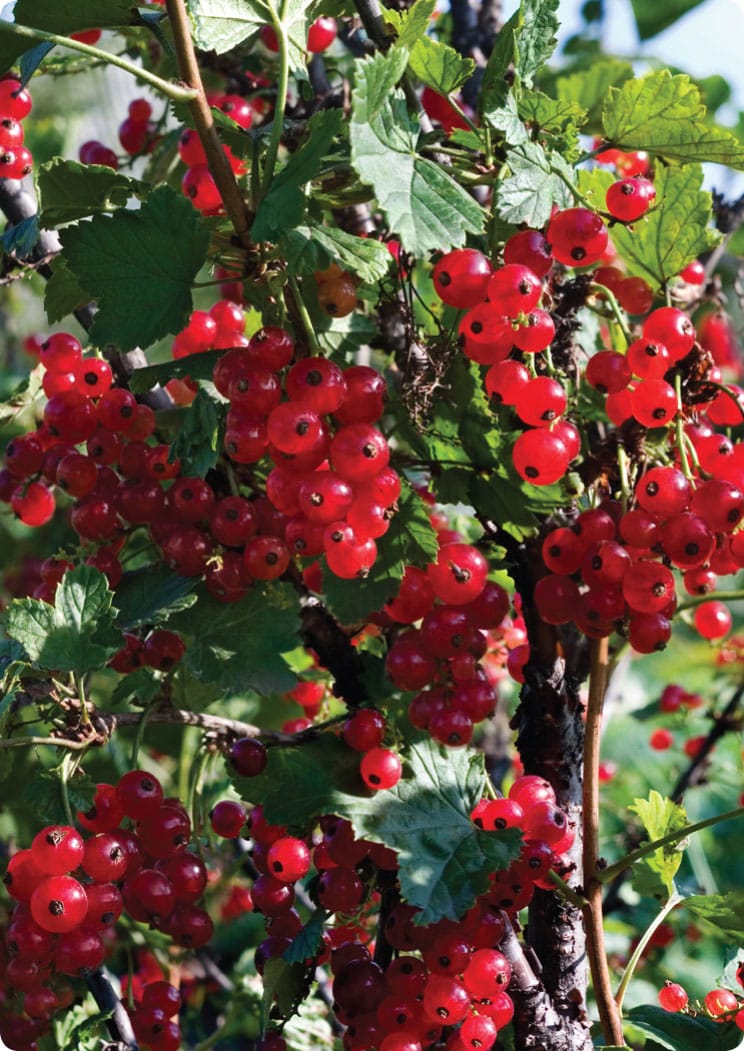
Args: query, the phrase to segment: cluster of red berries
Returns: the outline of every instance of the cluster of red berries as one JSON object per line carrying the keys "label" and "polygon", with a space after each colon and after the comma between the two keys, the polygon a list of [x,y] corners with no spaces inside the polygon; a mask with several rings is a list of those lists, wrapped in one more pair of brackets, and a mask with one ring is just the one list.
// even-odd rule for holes
{"label": "cluster of red berries", "polygon": [[[331,963],[335,1017],[345,1027],[344,1046],[350,1051],[420,1051],[441,1039],[444,1027],[451,1027],[447,1045],[453,1051],[494,1046],[499,1030],[509,1023],[514,1009],[506,990],[511,976],[510,966],[499,948],[506,929],[505,913],[515,913],[528,903],[536,886],[552,889],[548,873],[554,867],[567,868],[560,855],[570,847],[574,836],[548,782],[528,775],[515,781],[506,799],[482,799],[471,813],[475,825],[487,832],[520,827],[526,837],[519,859],[506,871],[493,874],[490,887],[458,924],[447,919],[426,927],[416,924],[417,909],[402,902],[393,908],[376,937],[396,953],[386,966],[372,960],[370,923],[374,923],[380,892],[395,881],[396,855],[390,848],[356,837],[350,821],[328,814],[319,821],[320,838],[294,836],[266,821],[261,806],[245,812],[238,802],[222,801],[211,814],[215,831],[232,839],[246,829],[252,838],[251,855],[257,874],[251,889],[251,907],[265,916],[267,936],[256,949],[256,968],[262,974],[268,960],[284,954],[301,932],[303,922],[295,908],[295,883],[308,877],[307,888],[313,901],[336,919],[323,931],[318,953],[307,965]],[[229,754],[233,765],[244,777],[259,773],[265,760],[259,742],[246,738],[235,742]],[[343,737],[370,741],[368,719],[358,722],[360,711],[347,721]],[[380,731],[375,722],[373,737]]]}
{"label": "cluster of red berries", "polygon": [[[552,528],[543,539],[542,557],[549,574],[537,581],[534,599],[543,619],[555,625],[572,621],[590,637],[599,638],[621,628],[637,651],[645,654],[664,647],[671,634],[671,618],[678,604],[672,567],[680,568],[685,591],[694,596],[706,595],[716,587],[718,573],[733,573],[744,565],[744,533],[731,534],[744,514],[744,492],[721,476],[699,479],[695,489],[682,470],[673,466],[656,466],[643,473],[634,488],[635,504],[627,510],[611,501],[579,515],[574,525]],[[713,600],[698,604],[693,617],[697,630],[706,639],[720,639],[731,629],[731,614],[723,603]]]}
{"label": "cluster of red berries", "polygon": [[328,568],[339,577],[350,579],[367,573],[377,557],[376,540],[386,533],[401,487],[399,475],[389,466],[390,448],[376,424],[384,409],[386,382],[377,371],[364,365],[342,369],[324,357],[309,357],[293,362],[293,342],[285,330],[266,326],[242,346],[235,346],[219,359],[212,378],[219,393],[230,400],[223,448],[234,465],[255,464],[268,454],[274,465],[266,480],[266,495],[276,516],[275,533],[247,541],[244,558],[252,574],[268,580],[283,574],[294,554],[307,559],[324,555]]}
{"label": "cluster of red berries", "polygon": [[32,110],[32,100],[30,94],[17,77],[5,74],[0,80],[0,178],[19,180],[32,172],[33,160],[30,150],[24,145],[24,130],[21,122]]}
{"label": "cluster of red berries", "polygon": [[[127,116],[118,127],[119,142],[126,154],[131,157],[151,151],[156,142],[156,126],[152,119],[152,107],[146,98],[136,98],[129,103]],[[82,164],[101,165],[117,170],[119,166],[119,158],[114,150],[97,140],[89,140],[80,145],[78,157]]]}
{"label": "cluster of red berries", "polygon": [[[197,209],[206,215],[219,213],[223,205],[222,198],[209,168],[204,147],[196,130],[185,128],[181,135],[178,144],[178,155],[186,167],[181,184],[183,192]],[[241,128],[246,130],[251,127],[255,119],[263,115],[263,101],[229,93],[209,96],[210,105],[220,110]],[[223,144],[223,150],[236,177],[244,175],[248,169],[244,161],[236,157],[229,146]]]}
{"label": "cluster of red berries", "polygon": [[435,740],[449,746],[464,746],[471,740],[475,724],[494,714],[496,694],[492,681],[480,663],[489,651],[488,631],[498,629],[510,609],[510,597],[500,585],[487,581],[487,561],[476,548],[457,539],[440,545],[437,562],[424,569],[407,567],[397,595],[382,610],[389,623],[408,626],[420,621],[420,626],[401,631],[390,647],[386,660],[386,672],[397,689],[417,692],[409,706],[409,719],[416,728],[428,731]]}
{"label": "cluster of red berries", "polygon": [[[12,855],[3,882],[16,903],[5,936],[7,959],[4,971],[5,984],[23,999],[11,998],[9,1015],[35,1027],[34,1039],[58,1010],[70,1003],[67,993],[60,999],[56,981],[59,975],[78,977],[92,973],[104,963],[112,929],[125,909],[131,918],[169,934],[177,946],[196,949],[209,941],[214,926],[207,912],[196,904],[207,884],[207,869],[199,856],[186,849],[192,832],[188,814],[177,799],[166,799],[156,777],[137,769],[122,776],[117,785],[98,784],[92,809],[76,816],[80,825],[92,834],[85,840],[72,826],[47,826],[36,835],[31,847]],[[132,1016],[138,1039],[151,1051],[175,1051],[180,1045],[179,1026],[173,1019],[180,1005],[179,993],[163,982],[147,987]],[[120,827],[125,818],[134,823],[132,828]]]}
{"label": "cluster of red berries", "polygon": [[[744,1030],[744,998],[730,989],[718,986],[707,993],[702,1002],[701,1009],[708,1017],[717,1022],[734,1022],[740,1030]],[[658,993],[659,1004],[667,1011],[674,1013],[689,1010],[689,997],[685,987],[668,979]],[[736,981],[744,988],[744,964],[739,964],[736,973]]]}

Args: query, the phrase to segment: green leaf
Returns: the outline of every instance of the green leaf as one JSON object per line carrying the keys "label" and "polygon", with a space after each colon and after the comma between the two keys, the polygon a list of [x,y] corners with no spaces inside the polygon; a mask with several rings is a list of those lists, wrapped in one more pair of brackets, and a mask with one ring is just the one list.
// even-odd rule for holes
{"label": "green leaf", "polygon": [[270,1009],[272,1019],[277,1011],[280,1018],[289,1018],[307,993],[307,979],[304,966],[297,962],[291,963],[280,957],[268,960],[264,969],[263,980],[264,997],[263,1010],[267,1019]]}
{"label": "green leaf", "polygon": [[525,85],[531,87],[536,73],[547,61],[553,53],[557,44],[556,34],[560,25],[555,13],[559,5],[559,0],[522,0],[521,7],[523,25],[517,37],[518,54],[516,64],[516,71]]}
{"label": "green leaf", "polygon": [[188,0],[188,7],[194,28],[194,39],[198,48],[205,51],[214,50],[220,55],[232,50],[254,36],[264,24],[280,25],[288,38],[288,56],[290,69],[296,76],[305,77],[307,27],[317,5],[308,4],[303,0],[284,0],[276,6],[272,0]]}
{"label": "green leaf", "polygon": [[143,184],[103,165],[85,165],[58,157],[39,167],[38,182],[41,203],[41,224],[46,227],[55,227],[90,215],[96,212],[124,205],[130,197],[142,192]]}
{"label": "green leaf", "polygon": [[140,707],[146,707],[161,694],[163,687],[163,674],[149,667],[140,667],[120,680],[110,696],[112,705],[126,704],[131,703]]}
{"label": "green leaf", "polygon": [[324,910],[319,908],[314,911],[297,936],[293,939],[292,943],[283,955],[283,959],[290,963],[301,963],[318,955],[322,942],[323,925],[329,914]]}
{"label": "green leaf", "polygon": [[197,581],[193,578],[186,578],[175,573],[162,563],[125,573],[114,594],[113,602],[117,611],[116,624],[123,630],[130,630],[141,625],[154,625],[162,623],[173,614],[190,608],[198,600],[194,591]]}
{"label": "green leaf", "polygon": [[700,4],[703,0],[656,0],[650,4],[645,0],[631,0],[632,5],[639,36],[642,41],[652,38]]}
{"label": "green leaf", "polygon": [[714,925],[734,940],[740,943],[744,940],[744,890],[730,890],[724,895],[698,895],[687,898],[684,903],[685,907],[689,909],[697,916],[706,920]]}
{"label": "green leaf", "polygon": [[212,351],[189,355],[183,358],[135,370],[130,378],[129,387],[133,393],[144,393],[159,384],[164,386],[172,377],[188,377],[194,380],[211,380],[216,362],[226,352],[222,350]]}
{"label": "green leaf", "polygon": [[136,4],[129,0],[18,0],[14,10],[15,22],[60,35],[69,35],[75,31],[94,28],[113,28],[139,24],[139,20],[136,11]]}
{"label": "green leaf", "polygon": [[[659,848],[634,864],[633,887],[640,894],[666,900],[674,893],[674,878],[680,866],[684,849],[684,840]],[[645,828],[649,842],[662,838],[669,834],[684,829],[688,823],[684,807],[652,790],[647,800],[637,798],[628,808],[638,815]]]}
{"label": "green leaf", "polygon": [[222,437],[227,404],[210,394],[209,388],[212,384],[201,385],[193,402],[185,411],[181,428],[172,443],[170,456],[171,462],[180,459],[182,475],[205,477],[206,473],[217,463],[222,449]]}
{"label": "green leaf", "polygon": [[555,93],[558,101],[577,104],[587,112],[587,119],[593,131],[599,131],[602,111],[610,87],[617,88],[633,76],[633,67],[628,61],[602,56],[592,62],[589,67],[558,77],[555,81]]}
{"label": "green leaf", "polygon": [[550,145],[568,159],[574,159],[578,151],[578,131],[586,123],[587,115],[585,109],[573,101],[554,99],[539,91],[523,91],[520,96],[518,106],[520,120],[532,126],[538,138],[543,141],[549,136]]}
{"label": "green leaf", "polygon": [[605,136],[613,145],[626,150],[644,150],[683,164],[697,161],[720,163],[738,169],[744,168],[744,145],[730,132],[706,121],[706,111],[697,87],[686,74],[673,75],[669,70],[663,69],[636,80],[629,80],[619,88],[609,88],[602,117]]}
{"label": "green leaf", "polygon": [[396,32],[396,43],[400,46],[410,49],[427,34],[431,23],[431,19],[436,9],[436,0],[417,0],[406,10],[398,11],[384,6],[381,10],[382,16],[387,24],[392,26]]}
{"label": "green leaf", "polygon": [[505,142],[512,146],[518,146],[529,142],[529,135],[524,122],[519,113],[515,96],[504,82],[500,98],[495,89],[491,93],[492,106],[483,112],[483,118],[495,129],[502,132]]}
{"label": "green leaf", "polygon": [[6,633],[23,645],[29,656],[36,665],[45,669],[74,672],[81,674],[103,667],[120,645],[120,636],[113,626],[112,596],[105,575],[93,567],[82,565],[66,573],[57,589],[54,606],[39,600],[28,598],[14,600],[8,608]]}
{"label": "green leaf", "polygon": [[356,60],[356,86],[352,99],[352,119],[350,127],[352,162],[361,179],[372,187],[381,207],[387,214],[388,225],[399,237],[405,249],[419,256],[433,249],[446,250],[462,245],[468,233],[479,233],[486,217],[484,211],[449,175],[433,162],[415,153],[419,130],[417,116],[409,114],[403,92],[394,88],[405,67],[407,51],[395,47],[386,55],[378,54],[373,58]]}
{"label": "green leaf", "polygon": [[517,34],[522,25],[521,5],[498,32],[484,72],[479,95],[479,111],[482,115],[503,103],[505,86],[508,87],[505,78],[510,68],[517,60]]}
{"label": "green leaf", "polygon": [[[358,773],[359,758],[334,736],[325,735],[295,748],[270,748],[267,767],[260,776],[248,779],[234,778],[236,788],[249,800],[263,804],[267,820],[304,829],[322,813],[334,813],[352,820],[357,835],[387,844],[398,852],[400,889],[404,900],[423,910],[418,918],[421,923],[433,923],[443,918],[458,919],[487,888],[489,872],[506,867],[519,853],[520,837],[516,829],[505,833],[484,833],[474,826],[468,815],[484,791],[483,756],[467,749],[446,750],[428,739],[413,744],[406,758],[403,777],[395,788],[372,795],[365,788]],[[285,788],[290,782],[294,787],[290,794]]]}
{"label": "green leaf", "polygon": [[[655,291],[680,272],[685,266],[720,240],[720,234],[711,228],[712,202],[711,193],[702,190],[703,172],[700,165],[686,165],[679,167],[660,167],[655,178],[658,205],[648,215],[630,226],[619,224],[613,227],[612,240],[627,266],[628,273],[642,277]],[[602,182],[608,185],[615,179],[610,173],[604,172]],[[593,188],[597,188],[597,180],[593,179]],[[603,207],[604,199],[596,203]]]}
{"label": "green leaf", "polygon": [[447,95],[457,92],[475,71],[476,65],[472,59],[462,56],[454,48],[425,35],[410,48],[409,67],[414,76],[424,84],[443,95]]}
{"label": "green leaf", "polygon": [[554,204],[564,208],[572,201],[569,190],[553,169],[561,168],[568,179],[573,179],[571,170],[558,154],[549,155],[538,143],[529,142],[507,151],[507,163],[511,174],[498,185],[496,193],[500,217],[506,221],[517,224],[524,223],[537,228],[542,226],[549,220]]}
{"label": "green leaf", "polygon": [[3,253],[8,255],[13,254],[22,259],[27,258],[31,253],[38,242],[39,234],[39,216],[34,214],[14,225],[8,225],[2,236],[2,247]]}
{"label": "green leaf", "polygon": [[88,303],[90,296],[80,284],[77,278],[65,264],[64,260],[61,256],[57,256],[52,263],[52,273],[46,284],[44,294],[44,307],[49,323],[61,321],[76,309]]}
{"label": "green leaf", "polygon": [[384,279],[390,271],[392,256],[384,244],[371,238],[360,238],[335,226],[318,226],[312,225],[293,230],[292,249],[298,251],[297,259],[288,253],[288,259],[295,273],[309,273],[326,268],[333,262],[357,276],[360,281],[368,285]]}
{"label": "green leaf", "polygon": [[305,185],[319,175],[334,138],[341,130],[342,112],[337,109],[319,111],[308,121],[306,141],[291,156],[286,165],[273,179],[268,192],[259,207],[251,232],[254,240],[275,242],[286,231],[300,225],[303,220],[306,204]]}
{"label": "green leaf", "polygon": [[[68,824],[63,802],[60,781],[52,772],[40,771],[25,787],[23,793],[24,800],[32,809],[39,822],[45,824]],[[73,813],[78,810],[87,811],[92,805],[96,789],[96,783],[86,775],[78,774],[68,781],[67,791]]]}
{"label": "green leaf", "polygon": [[191,284],[205,260],[209,239],[207,229],[189,200],[164,184],[152,192],[137,211],[121,209],[111,216],[101,215],[63,230],[61,236],[65,261],[82,286],[98,301],[99,309],[93,320],[89,338],[93,343],[117,345],[124,352],[138,346],[145,348],[162,337],[180,331],[186,323],[192,307]]}
{"label": "green leaf", "polygon": [[632,1025],[670,1051],[731,1051],[739,1046],[742,1032],[732,1023],[718,1023],[706,1018],[672,1013],[654,1005],[642,1005],[630,1009],[626,1015]]}
{"label": "green leaf", "polygon": [[324,567],[323,580],[323,588],[325,603],[334,616],[342,625],[353,626],[363,623],[371,613],[381,609],[387,601],[397,594],[403,574],[402,564],[383,565],[379,557],[365,578],[348,580],[337,577],[328,569]]}
{"label": "green leaf", "polygon": [[19,63],[20,75],[22,83],[26,85],[49,53],[53,50],[56,45],[50,42],[45,42],[40,43],[26,52],[22,55]]}
{"label": "green leaf", "polygon": [[379,540],[378,545],[383,561],[423,566],[436,561],[438,550],[437,534],[431,523],[427,509],[422,499],[407,482],[402,481],[401,495],[398,500],[396,513],[391,520],[388,532]]}
{"label": "green leaf", "polygon": [[284,693],[292,688],[297,679],[282,656],[298,646],[299,604],[297,595],[291,585],[285,583],[257,584],[240,602],[228,604],[220,603],[202,590],[198,601],[190,610],[170,616],[169,627],[189,638],[184,663],[197,680],[216,685],[227,693],[240,694],[252,689],[261,694]]}

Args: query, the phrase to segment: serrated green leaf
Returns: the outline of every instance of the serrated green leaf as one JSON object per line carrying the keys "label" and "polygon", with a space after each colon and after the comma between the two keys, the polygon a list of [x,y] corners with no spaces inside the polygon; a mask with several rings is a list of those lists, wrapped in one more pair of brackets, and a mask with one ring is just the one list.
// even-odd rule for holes
{"label": "serrated green leaf", "polygon": [[718,1023],[706,1018],[672,1013],[654,1005],[641,1005],[631,1009],[626,1013],[629,1022],[647,1036],[654,1040],[669,1051],[702,1051],[731,1051],[740,1045],[741,1031],[732,1023]]}
{"label": "serrated green leaf", "polygon": [[15,225],[9,225],[5,230],[2,236],[2,249],[4,254],[9,255],[13,254],[20,259],[25,259],[31,254],[39,239],[39,218],[36,214],[28,217]]}
{"label": "serrated green leaf", "polygon": [[639,36],[642,41],[652,38],[700,4],[703,0],[656,0],[650,4],[645,0],[631,0],[632,5]]}
{"label": "serrated green leaf", "polygon": [[405,901],[422,909],[420,923],[433,923],[443,918],[458,919],[488,885],[488,873],[506,867],[519,853],[520,835],[515,829],[505,833],[484,833],[474,826],[469,815],[484,789],[483,756],[467,749],[446,750],[429,739],[414,743],[405,757],[404,776],[393,789],[371,795],[364,787],[358,771],[359,757],[334,736],[326,735],[295,748],[270,748],[267,767],[260,776],[248,779],[234,778],[236,789],[253,802],[262,803],[268,821],[301,828],[309,826],[321,813],[334,813],[350,819],[358,835],[386,844],[398,852],[400,888]]}
{"label": "serrated green leaf", "polygon": [[206,473],[213,468],[219,458],[222,448],[222,439],[226,409],[225,403],[212,396],[208,388],[210,384],[200,386],[193,402],[184,412],[180,429],[171,444],[170,461],[181,460],[181,474],[188,476],[205,477]]}
{"label": "serrated green leaf", "polygon": [[570,168],[557,153],[549,156],[538,143],[529,142],[507,151],[507,163],[511,174],[498,185],[496,193],[499,212],[502,219],[515,224],[524,223],[536,228],[542,227],[550,218],[553,206],[567,207],[571,200],[571,195],[566,185],[554,172],[553,168],[561,168],[567,178],[572,179],[573,174]]}
{"label": "serrated green leaf", "polygon": [[495,87],[491,93],[491,106],[483,111],[483,119],[495,129],[501,132],[506,143],[511,146],[519,146],[529,141],[529,135],[518,110],[516,98],[505,81],[499,93]]}
{"label": "serrated green leaf", "polygon": [[479,205],[444,171],[433,162],[415,153],[419,129],[417,116],[409,114],[403,92],[394,88],[404,69],[407,51],[395,47],[386,55],[378,54],[373,58],[356,60],[356,86],[352,99],[352,117],[350,129],[353,164],[361,179],[372,187],[380,205],[386,212],[389,226],[399,237],[405,249],[419,256],[434,248],[445,250],[463,245],[467,233],[479,233],[486,215]]}
{"label": "serrated green leaf", "polygon": [[554,99],[539,91],[523,91],[520,96],[518,105],[519,117],[532,127],[538,138],[542,140],[549,136],[549,144],[567,159],[575,158],[577,153],[579,129],[583,126],[587,118],[586,111],[574,101]]}
{"label": "serrated green leaf", "polygon": [[51,670],[76,672],[81,675],[103,666],[118,648],[121,635],[113,628],[112,594],[108,588],[106,577],[94,567],[82,565],[66,573],[57,589],[54,605],[31,598],[16,599],[10,605],[7,615],[7,634],[21,643],[36,666]]}
{"label": "serrated green leaf", "polygon": [[553,53],[557,44],[556,34],[560,25],[555,13],[559,6],[559,0],[522,0],[521,7],[523,25],[517,37],[518,56],[516,62],[516,71],[525,85],[531,87],[536,73],[547,61]]}
{"label": "serrated green leaf", "polygon": [[685,907],[693,912],[697,916],[706,920],[716,926],[727,935],[740,943],[744,940],[744,891],[738,890],[730,890],[724,895],[697,895],[687,898],[684,903]]}
{"label": "serrated green leaf", "polygon": [[[35,816],[41,824],[67,824],[66,812],[64,808],[60,780],[52,773],[41,771],[26,785],[23,791],[24,800],[32,809]],[[89,776],[78,774],[67,782],[67,793],[73,813],[78,810],[87,811],[92,805],[97,785]]]}
{"label": "serrated green leaf", "polygon": [[472,59],[462,56],[454,48],[425,35],[410,47],[409,67],[414,76],[424,84],[445,96],[458,91],[474,73],[476,65]]}
{"label": "serrated green leaf", "polygon": [[311,239],[322,248],[327,258],[338,263],[342,268],[356,275],[362,282],[372,284],[383,279],[390,272],[392,257],[386,245],[372,238],[361,238],[338,228],[314,225],[307,228]]}
{"label": "serrated green leaf", "polygon": [[379,557],[365,578],[348,580],[337,577],[325,567],[323,577],[323,590],[325,602],[332,614],[342,625],[353,626],[361,624],[374,612],[381,609],[387,601],[397,594],[403,574],[402,564],[383,565]]}
{"label": "serrated green leaf", "polygon": [[426,35],[431,24],[431,19],[436,7],[436,0],[417,0],[406,10],[398,11],[384,6],[380,11],[386,23],[394,28],[396,33],[396,41],[398,45],[409,49]]}
{"label": "serrated green leaf", "polygon": [[252,590],[238,603],[222,604],[200,589],[198,601],[190,610],[172,615],[168,626],[190,639],[183,662],[197,680],[216,685],[229,694],[240,694],[252,689],[261,694],[285,693],[295,685],[296,679],[282,655],[291,651],[298,645],[299,617],[299,599],[291,585],[281,582],[266,584],[257,581]]}
{"label": "serrated green leaf", "polygon": [[265,24],[280,26],[288,41],[288,57],[291,72],[296,76],[305,77],[307,28],[317,5],[306,3],[302,0],[285,0],[279,5],[270,0],[188,0],[188,7],[194,28],[194,36],[197,47],[206,51],[213,50],[220,54],[230,51],[247,41]]}
{"label": "serrated green leaf", "polygon": [[[633,873],[633,886],[640,894],[666,900],[674,893],[674,877],[680,866],[684,847],[679,841],[660,848],[635,863]],[[636,799],[628,808],[639,817],[644,826],[649,842],[662,838],[669,834],[684,829],[688,823],[684,807],[652,791],[647,799]]]}
{"label": "serrated green leaf", "polygon": [[189,201],[168,186],[163,185],[154,190],[137,211],[121,209],[111,216],[101,215],[67,228],[61,234],[65,262],[81,285],[98,300],[98,308],[89,335],[93,343],[117,345],[124,352],[138,346],[145,348],[160,338],[180,331],[185,325],[192,308],[191,284],[205,260],[209,239],[207,228]]}
{"label": "serrated green leaf", "polygon": [[744,169],[744,145],[730,132],[706,121],[706,111],[697,87],[686,74],[673,75],[669,70],[663,69],[636,80],[629,80],[619,88],[609,88],[602,116],[605,138],[615,146],[628,150],[644,150],[678,163],[709,162],[724,164],[737,169]]}
{"label": "serrated green leaf", "polygon": [[111,704],[115,705],[133,703],[137,706],[145,707],[159,696],[163,687],[163,674],[150,667],[140,667],[121,679],[111,694]]}
{"label": "serrated green leaf", "polygon": [[482,116],[488,111],[501,105],[504,97],[505,76],[517,59],[517,35],[522,25],[521,5],[501,28],[497,35],[486,65],[479,94],[479,111]]}
{"label": "serrated green leaf", "polygon": [[116,612],[116,624],[124,631],[143,625],[154,625],[162,623],[173,614],[190,608],[198,600],[195,592],[196,580],[178,575],[161,563],[125,573],[115,592],[113,601]]}
{"label": "serrated green leaf", "polygon": [[280,1018],[289,1018],[295,1011],[299,1003],[306,996],[308,982],[304,966],[298,962],[290,963],[280,957],[267,960],[263,975],[263,983],[264,993],[263,1012],[266,1019],[271,1009],[272,1019],[277,1012]]}
{"label": "serrated green leaf", "polygon": [[[720,235],[711,227],[712,203],[711,193],[702,190],[703,172],[699,165],[686,165],[679,167],[661,167],[655,178],[657,197],[656,207],[645,217],[630,226],[616,225],[612,232],[612,240],[626,264],[628,273],[642,277],[655,291],[680,272],[685,266],[720,240]],[[598,206],[603,207],[605,190],[615,179],[609,172],[591,172],[591,179],[582,179],[582,186],[591,186]]]}
{"label": "serrated green leaf", "polygon": [[291,156],[286,165],[273,179],[268,192],[260,205],[251,232],[255,241],[277,241],[284,232],[300,225],[303,220],[307,199],[304,191],[305,185],[318,175],[334,138],[341,130],[342,112],[336,108],[315,113],[308,122],[306,141]]}
{"label": "serrated green leaf", "polygon": [[15,22],[61,35],[68,35],[75,31],[94,28],[114,28],[137,24],[139,20],[136,13],[136,4],[129,0],[17,0],[14,11]]}
{"label": "serrated green leaf", "polygon": [[313,958],[318,954],[322,944],[322,938],[323,924],[330,914],[321,908],[315,910],[298,935],[293,939],[292,943],[283,955],[283,959],[290,963],[300,963]]}
{"label": "serrated green leaf", "polygon": [[44,292],[44,307],[48,321],[52,323],[59,321],[66,317],[79,307],[83,306],[90,300],[90,296],[80,284],[77,278],[65,264],[64,259],[58,255],[52,263],[52,273],[46,284]]}
{"label": "serrated green leaf", "polygon": [[560,76],[555,81],[555,93],[558,101],[577,104],[587,113],[587,119],[592,131],[600,131],[601,113],[610,87],[617,88],[633,76],[633,67],[629,62],[601,55],[586,68]]}
{"label": "serrated green leaf", "polygon": [[438,549],[437,534],[431,523],[426,507],[418,494],[403,480],[402,489],[397,505],[397,510],[391,521],[389,530],[380,540],[378,544],[383,559],[390,562],[394,561],[417,566],[423,566],[436,560]]}
{"label": "serrated green leaf", "polygon": [[44,226],[53,227],[91,215],[96,212],[124,205],[130,197],[142,192],[143,184],[138,181],[102,165],[87,165],[57,157],[40,167],[38,177],[41,208],[41,222]]}

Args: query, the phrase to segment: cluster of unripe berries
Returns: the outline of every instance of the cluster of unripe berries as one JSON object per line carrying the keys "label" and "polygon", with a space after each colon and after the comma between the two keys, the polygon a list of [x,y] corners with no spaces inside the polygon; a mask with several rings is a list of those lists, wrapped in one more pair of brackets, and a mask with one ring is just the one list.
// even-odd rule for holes
{"label": "cluster of unripe berries", "polygon": [[[395,887],[396,855],[389,847],[356,837],[351,822],[333,815],[322,816],[316,836],[299,837],[267,822],[260,805],[245,812],[240,804],[226,800],[216,806],[211,817],[214,831],[228,839],[249,833],[255,877],[251,891],[252,908],[265,916],[267,936],[256,949],[256,969],[262,974],[268,960],[285,954],[302,930],[302,919],[295,908],[296,884],[302,880],[314,904],[328,912],[331,923],[324,929],[316,955],[306,965],[330,964],[335,1015],[345,1028],[344,1045],[348,1051],[420,1051],[441,1039],[444,1027],[451,1027],[446,1045],[454,1051],[492,1047],[499,1032],[512,1018],[513,1006],[507,992],[512,970],[499,948],[506,930],[506,913],[515,913],[529,902],[536,886],[551,889],[550,868],[567,866],[560,856],[572,846],[573,834],[549,784],[537,776],[517,778],[506,798],[480,800],[470,817],[485,833],[519,827],[525,836],[520,858],[505,871],[492,873],[490,886],[458,924],[447,919],[426,927],[415,924],[417,909],[402,902],[393,906],[375,937],[388,951],[371,956],[371,927],[377,920],[380,893]],[[232,745],[229,761],[239,775],[250,777],[264,770],[265,752],[259,742],[245,737]],[[343,737],[353,748],[379,739],[379,713],[364,708],[348,718]]]}
{"label": "cluster of unripe berries", "polygon": [[27,89],[21,86],[20,80],[11,74],[0,78],[0,178],[19,180],[32,172],[33,160],[30,150],[24,145],[24,130],[21,122],[32,110],[32,99]]}
{"label": "cluster of unripe berries", "polygon": [[[38,833],[31,846],[12,855],[3,881],[15,904],[5,936],[4,982],[17,996],[8,997],[9,1008],[3,1026],[34,1030],[32,1038],[42,1034],[51,1016],[71,1002],[64,982],[60,998],[59,976],[83,977],[97,970],[104,962],[111,933],[122,912],[169,935],[177,946],[190,949],[205,945],[212,936],[212,918],[197,904],[207,884],[207,867],[198,855],[186,849],[192,833],[188,814],[177,799],[164,799],[160,782],[146,771],[136,770],[123,775],[116,786],[99,783],[91,810],[77,815],[77,822],[91,834],[86,840],[70,825],[47,826]],[[181,1041],[178,1023],[174,1018],[181,1003],[177,990],[162,981],[146,988],[131,1017],[141,1045],[151,1051],[177,1051]],[[0,1033],[12,1048],[28,1045],[9,1042],[4,1028]]]}
{"label": "cluster of unripe berries", "polygon": [[[698,1011],[692,1011],[687,990],[680,984],[667,980],[664,986],[659,990],[658,997],[660,1006],[671,1013],[685,1012],[690,1013],[703,1013],[716,1022],[733,1022],[740,1030],[744,1030],[744,997],[728,988],[718,987],[711,990],[706,994]],[[744,964],[739,964],[736,974],[737,983],[744,988]]]}

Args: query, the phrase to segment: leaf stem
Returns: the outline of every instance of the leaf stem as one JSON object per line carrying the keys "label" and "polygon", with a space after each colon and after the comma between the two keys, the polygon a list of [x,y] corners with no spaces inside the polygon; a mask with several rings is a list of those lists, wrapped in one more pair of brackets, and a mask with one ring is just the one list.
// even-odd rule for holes
{"label": "leaf stem", "polygon": [[71,827],[75,828],[75,823],[70,802],[68,790],[68,781],[70,773],[70,762],[72,757],[72,753],[66,751],[59,768],[59,777],[62,801],[63,806],[68,823]]}
{"label": "leaf stem", "polygon": [[654,933],[672,910],[684,899],[682,895],[675,893],[669,899],[645,931],[629,960],[618,987],[615,999],[618,1009],[622,1009],[622,1003],[639,961]]}
{"label": "leaf stem", "polygon": [[597,876],[599,856],[599,768],[602,712],[609,674],[609,639],[591,640],[591,663],[585,737],[583,797],[583,876],[586,901],[582,908],[586,933],[586,942],[594,992],[606,1044],[620,1046],[624,1044],[623,1030],[620,1012],[614,1000],[604,941],[604,920],[602,902],[602,885]]}
{"label": "leaf stem", "polygon": [[579,893],[564,880],[554,870],[550,870],[549,877],[554,884],[560,895],[570,902],[579,909],[585,908],[588,903],[584,895]]}
{"label": "leaf stem", "polygon": [[598,294],[599,292],[606,300],[612,313],[613,318],[621,330],[626,341],[626,346],[633,342],[633,337],[629,329],[623,312],[613,292],[604,285],[593,281],[590,286],[590,293]]}
{"label": "leaf stem", "polygon": [[289,79],[289,63],[287,34],[281,19],[285,4],[282,0],[279,12],[275,11],[273,3],[268,3],[279,46],[279,71],[277,81],[276,98],[270,139],[265,157],[258,204],[266,195],[274,175],[283,129]]}
{"label": "leaf stem", "polygon": [[314,355],[320,355],[322,352],[314,327],[295,276],[289,275],[289,283],[296,306],[306,332],[310,346]]}
{"label": "leaf stem", "polygon": [[44,41],[62,46],[123,70],[149,85],[172,100],[179,102],[189,102],[196,96],[193,88],[176,85],[152,73],[138,65],[118,55],[107,52],[97,47],[80,42],[68,37],[44,31],[13,22],[3,22],[3,32],[34,40]]}
{"label": "leaf stem", "polygon": [[744,817],[744,807],[740,807],[697,822],[644,845],[629,853],[618,861],[607,867],[597,874],[595,878],[601,884],[609,883],[634,863],[658,849],[675,843],[700,830],[734,818]]}
{"label": "leaf stem", "polygon": [[250,244],[250,223],[243,194],[232,171],[218,134],[204,88],[191,35],[188,15],[184,0],[164,0],[172,29],[180,76],[189,88],[188,103],[195,127],[205,151],[209,168],[219,192],[230,220],[242,245],[247,248]]}

